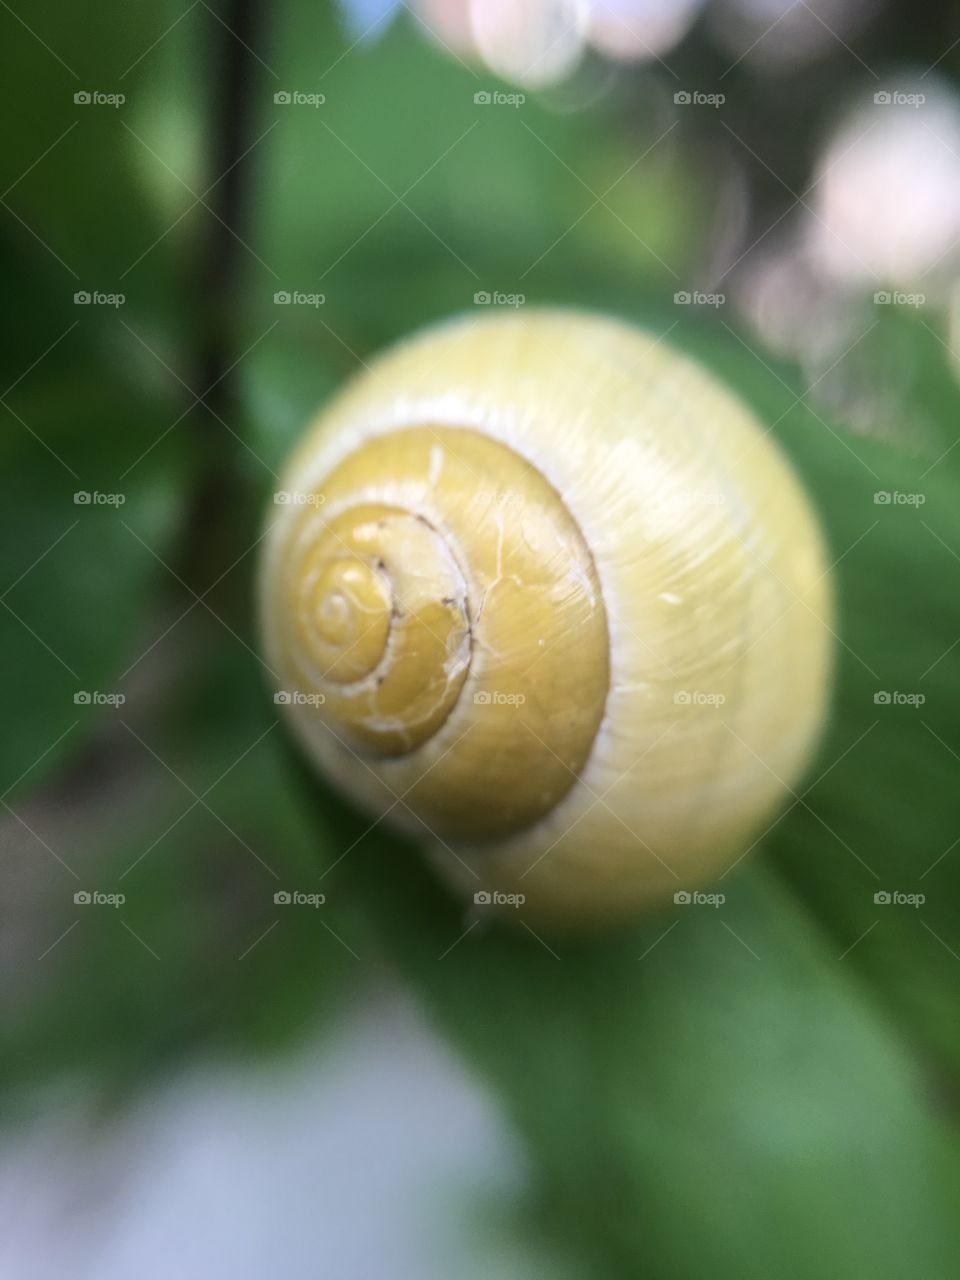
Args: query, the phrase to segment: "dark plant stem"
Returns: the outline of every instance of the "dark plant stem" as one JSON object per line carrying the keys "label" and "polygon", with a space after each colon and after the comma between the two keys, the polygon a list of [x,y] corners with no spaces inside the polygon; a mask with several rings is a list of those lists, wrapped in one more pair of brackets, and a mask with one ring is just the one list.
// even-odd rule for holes
{"label": "dark plant stem", "polygon": [[211,114],[211,171],[219,179],[206,199],[211,211],[196,273],[196,308],[203,321],[197,349],[194,386],[203,393],[192,415],[200,456],[200,469],[183,528],[179,572],[194,590],[201,591],[222,573],[237,545],[243,488],[238,463],[242,425],[227,374],[235,357],[232,340],[237,329],[243,248],[236,236],[247,239],[244,229],[248,211],[249,171],[242,157],[252,141],[257,86],[263,69],[254,52],[261,34],[262,7],[259,0],[225,0],[221,22],[211,20],[215,29],[215,94]]}

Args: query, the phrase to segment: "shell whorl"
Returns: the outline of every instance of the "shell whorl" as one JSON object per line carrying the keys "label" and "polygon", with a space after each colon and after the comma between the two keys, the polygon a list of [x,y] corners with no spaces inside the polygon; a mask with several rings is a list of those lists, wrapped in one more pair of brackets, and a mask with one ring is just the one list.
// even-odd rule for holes
{"label": "shell whorl", "polygon": [[357,753],[357,768],[412,756],[446,729],[466,751],[448,746],[411,785],[403,806],[442,838],[487,839],[512,834],[542,817],[570,790],[586,760],[601,721],[609,682],[609,641],[600,585],[587,544],[561,499],[535,467],[506,445],[478,432],[426,425],[399,430],[360,446],[320,479],[319,489],[294,492],[279,570],[268,595],[267,609],[275,624],[274,656],[289,684],[290,706],[308,735],[319,728],[341,739],[344,750]]}
{"label": "shell whorl", "polygon": [[678,890],[699,887],[756,842],[806,765],[824,719],[830,688],[832,597],[824,543],[806,494],[768,433],[723,386],[660,340],[615,321],[570,312],[532,311],[441,324],[386,353],[333,401],[290,459],[283,482],[288,501],[272,509],[259,581],[264,651],[294,732],[323,771],[373,815],[419,835],[448,879],[470,894],[486,889],[525,899],[524,918],[574,927],[625,915]]}

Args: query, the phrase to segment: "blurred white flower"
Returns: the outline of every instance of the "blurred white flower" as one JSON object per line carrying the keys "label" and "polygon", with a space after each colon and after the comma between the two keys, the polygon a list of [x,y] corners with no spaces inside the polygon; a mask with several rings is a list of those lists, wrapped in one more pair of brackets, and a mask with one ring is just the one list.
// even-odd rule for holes
{"label": "blurred white flower", "polygon": [[[820,267],[835,279],[852,283],[879,282],[908,287],[919,283],[937,267],[942,277],[956,267],[955,253],[960,233],[960,103],[954,90],[928,79],[914,83],[902,75],[887,77],[891,87],[876,91],[875,99],[853,111],[838,128],[819,165],[814,194],[808,200],[815,212],[807,224],[811,248]],[[907,100],[919,96],[925,100],[907,106]]]}
{"label": "blurred white flower", "polygon": [[503,78],[534,89],[562,83],[578,67],[588,46],[617,61],[642,61],[662,57],[683,38],[703,8],[707,0],[405,0],[339,0],[354,36],[374,36],[383,30],[391,15],[406,7],[429,37],[455,57],[474,57]]}
{"label": "blurred white flower", "polygon": [[593,0],[587,39],[594,47],[612,58],[626,60],[641,60],[657,58],[667,52],[683,38],[703,7],[705,0]]}
{"label": "blurred white flower", "polygon": [[474,41],[471,17],[471,0],[414,0],[411,10],[427,34],[448,51],[458,56],[474,54]]}
{"label": "blurred white flower", "polygon": [[590,11],[589,0],[480,0],[472,0],[470,10],[474,39],[478,51],[490,69],[504,78],[531,87],[552,84],[562,79],[576,67],[582,57]]}
{"label": "blurred white flower", "polygon": [[787,358],[795,360],[809,371],[821,371],[863,331],[866,304],[863,299],[839,290],[833,282],[819,274],[809,252],[798,242],[795,233],[779,236],[779,243],[765,244],[761,250],[749,256],[740,270],[736,291],[738,306],[766,347]]}

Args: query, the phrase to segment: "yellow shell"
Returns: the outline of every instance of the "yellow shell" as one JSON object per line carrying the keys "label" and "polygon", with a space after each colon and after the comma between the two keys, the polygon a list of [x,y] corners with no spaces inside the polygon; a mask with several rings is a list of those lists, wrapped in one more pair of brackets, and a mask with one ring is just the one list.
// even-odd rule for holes
{"label": "yellow shell", "polygon": [[807,500],[784,457],[744,406],[690,361],[655,338],[614,321],[571,312],[542,311],[456,320],[423,333],[383,355],[327,408],[290,460],[264,545],[260,600],[265,656],[294,732],[321,769],[371,814],[420,837],[441,871],[471,899],[546,925],[589,925],[628,915],[650,902],[700,887],[744,852],[772,820],[809,757],[825,708],[829,680],[831,599],[823,542]]}

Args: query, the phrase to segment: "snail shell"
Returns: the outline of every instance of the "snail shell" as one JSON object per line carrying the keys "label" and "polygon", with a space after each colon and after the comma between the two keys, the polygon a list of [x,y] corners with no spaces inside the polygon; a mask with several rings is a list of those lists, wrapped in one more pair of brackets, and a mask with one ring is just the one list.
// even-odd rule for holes
{"label": "snail shell", "polygon": [[592,925],[701,884],[737,859],[771,820],[808,759],[825,710],[830,662],[830,591],[823,543],[808,502],[787,462],[745,407],[694,364],[651,336],[615,321],[572,312],[544,311],[455,320],[416,336],[382,356],[335,400],[293,453],[264,546],[260,602],[265,654],[293,731],[323,772],[371,814],[420,837],[447,878],[480,901],[523,901],[521,916],[533,922]]}

